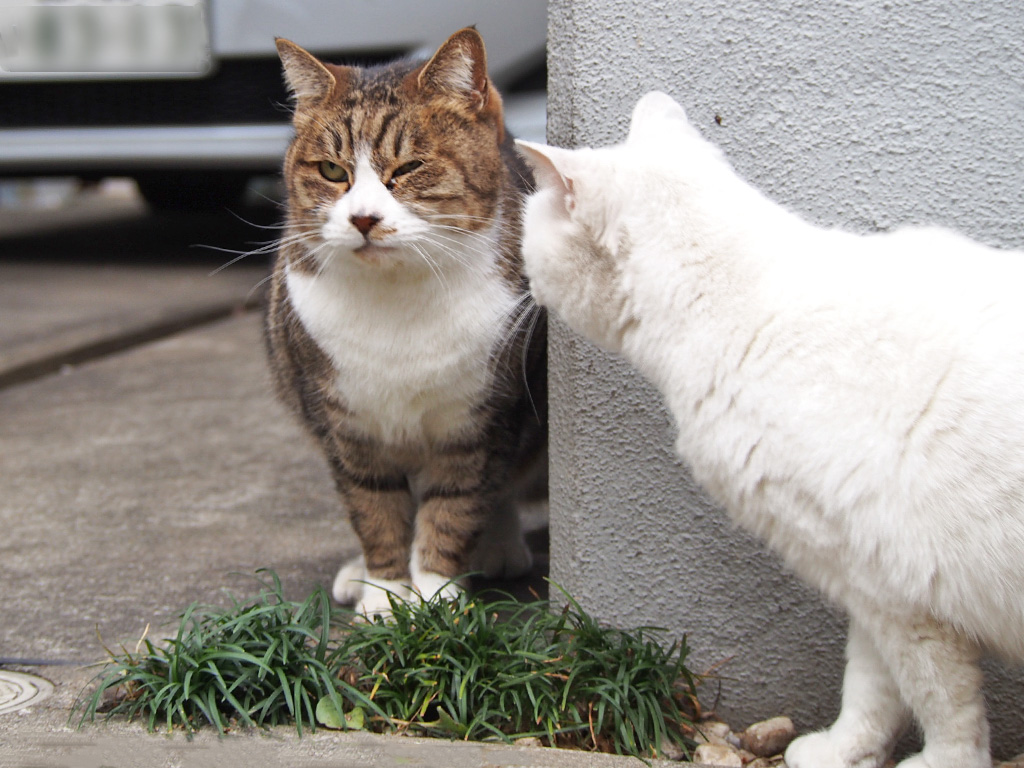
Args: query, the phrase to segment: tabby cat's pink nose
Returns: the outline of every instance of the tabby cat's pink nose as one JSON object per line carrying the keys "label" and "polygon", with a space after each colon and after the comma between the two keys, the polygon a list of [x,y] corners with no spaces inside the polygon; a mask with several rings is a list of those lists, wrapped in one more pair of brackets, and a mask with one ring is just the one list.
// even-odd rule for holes
{"label": "tabby cat's pink nose", "polygon": [[380,221],[380,217],[369,215],[350,216],[350,220],[353,226],[364,236],[368,235],[371,229]]}

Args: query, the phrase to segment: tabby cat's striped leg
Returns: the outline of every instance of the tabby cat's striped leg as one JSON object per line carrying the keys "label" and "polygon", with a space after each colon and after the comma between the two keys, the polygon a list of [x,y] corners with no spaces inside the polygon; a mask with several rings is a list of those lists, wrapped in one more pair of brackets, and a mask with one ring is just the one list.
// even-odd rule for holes
{"label": "tabby cat's striped leg", "polygon": [[425,495],[417,512],[411,564],[412,587],[423,599],[428,600],[438,594],[450,598],[456,596],[464,586],[455,579],[466,574],[470,567],[470,555],[486,521],[490,499],[474,490],[463,492],[454,489]]}
{"label": "tabby cat's striped leg", "polygon": [[360,597],[356,604],[356,611],[371,616],[375,614],[385,615],[390,612],[389,592],[401,597],[407,597],[410,578],[409,564],[412,535],[413,499],[404,478],[358,477],[336,471],[339,490],[349,513],[351,523],[361,543],[365,568],[362,573],[356,562],[341,568],[332,590],[337,597],[357,594],[360,585],[351,583],[363,581]]}
{"label": "tabby cat's striped leg", "polygon": [[460,445],[451,445],[436,453],[417,478],[420,500],[416,517],[411,567],[413,588],[426,600],[438,593],[451,597],[460,592],[461,586],[453,580],[466,574],[470,568],[470,556],[494,505],[501,500],[494,479],[504,475],[495,466],[494,456],[489,453],[486,445],[470,442]]}

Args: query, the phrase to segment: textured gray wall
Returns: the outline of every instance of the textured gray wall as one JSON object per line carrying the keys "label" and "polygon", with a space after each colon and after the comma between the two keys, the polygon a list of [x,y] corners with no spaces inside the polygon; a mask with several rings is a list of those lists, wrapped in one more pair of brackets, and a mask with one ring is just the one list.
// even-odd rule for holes
{"label": "textured gray wall", "polygon": [[[772,197],[816,222],[867,232],[908,223],[939,223],[996,245],[1024,247],[1024,14],[1014,0],[892,0],[779,1],[747,0],[552,0],[549,31],[549,141],[565,146],[599,145],[622,140],[632,106],[641,93],[657,88],[675,96],[704,135],[722,147],[738,171]],[[651,623],[689,634],[696,669],[723,661],[719,711],[739,727],[764,716],[788,712],[802,729],[828,724],[839,710],[844,620],[794,579],[750,537],[731,529],[724,515],[706,501],[673,456],[671,423],[655,391],[624,366],[556,324],[551,339],[552,450],[552,576],[599,616],[621,625]],[[992,664],[990,701],[995,751],[1004,755],[1024,751],[1023,678]],[[716,684],[704,694],[710,704]]]}

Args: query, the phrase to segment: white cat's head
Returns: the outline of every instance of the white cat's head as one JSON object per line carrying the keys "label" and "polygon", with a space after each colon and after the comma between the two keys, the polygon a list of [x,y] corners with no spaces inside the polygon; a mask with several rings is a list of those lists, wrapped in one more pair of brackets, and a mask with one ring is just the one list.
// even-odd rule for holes
{"label": "white cat's head", "polygon": [[664,189],[670,180],[660,173],[684,163],[695,147],[701,153],[707,145],[689,124],[682,108],[666,94],[652,91],[641,99],[634,109],[628,139],[622,144],[606,148],[569,150],[521,141],[516,144],[534,171],[538,188],[525,207],[523,250],[525,267],[536,301],[556,311],[578,332],[611,351],[620,351],[624,335],[637,320],[631,288],[631,261],[640,258],[658,258],[660,241],[667,236],[665,202],[674,192]]}

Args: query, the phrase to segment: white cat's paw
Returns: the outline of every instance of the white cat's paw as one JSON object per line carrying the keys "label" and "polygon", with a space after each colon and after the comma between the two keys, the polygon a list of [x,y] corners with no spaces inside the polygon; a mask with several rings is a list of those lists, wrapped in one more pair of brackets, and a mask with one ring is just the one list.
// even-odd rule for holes
{"label": "white cat's paw", "polygon": [[923,754],[919,753],[908,758],[900,762],[897,766],[897,768],[934,768],[925,758]]}
{"label": "white cat's paw", "polygon": [[959,749],[954,746],[950,749],[944,748],[929,751],[927,747],[923,752],[912,756],[898,763],[897,768],[992,768],[992,760],[987,750],[980,750],[970,745],[962,745]]}
{"label": "white cat's paw", "polygon": [[371,620],[376,616],[380,616],[386,620],[390,618],[392,613],[391,600],[407,600],[410,595],[409,587],[402,582],[376,579],[368,579],[363,586],[362,595],[355,607],[355,612]]}
{"label": "white cat's paw", "polygon": [[841,754],[827,731],[821,731],[799,737],[793,741],[785,751],[785,765],[789,768],[852,768],[856,765],[860,768],[874,767],[876,763],[849,763]]}
{"label": "white cat's paw", "polygon": [[364,586],[367,576],[364,556],[360,555],[344,564],[336,576],[332,588],[332,597],[341,604],[350,605],[357,603],[361,598],[364,590]]}
{"label": "white cat's paw", "polygon": [[482,573],[487,579],[513,579],[529,573],[533,565],[532,553],[521,535],[516,531],[516,535],[503,537],[482,535],[474,551],[471,561],[471,571]]}

